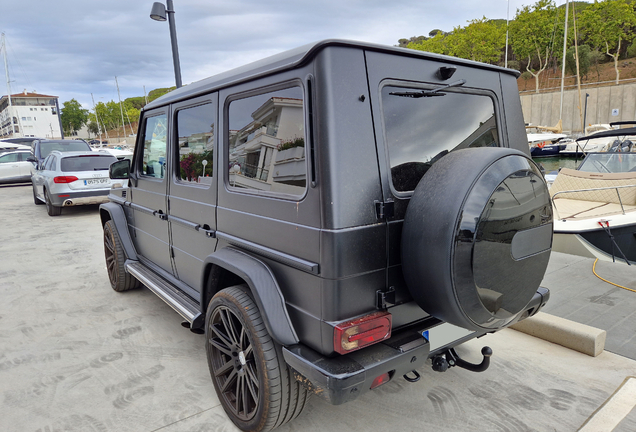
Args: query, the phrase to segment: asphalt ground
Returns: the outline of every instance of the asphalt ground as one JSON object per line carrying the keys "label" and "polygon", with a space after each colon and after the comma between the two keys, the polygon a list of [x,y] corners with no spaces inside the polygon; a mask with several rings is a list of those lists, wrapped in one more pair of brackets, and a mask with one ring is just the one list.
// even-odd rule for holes
{"label": "asphalt ground", "polygon": [[[181,317],[146,288],[117,294],[110,288],[104,262],[101,229],[97,206],[64,209],[61,216],[49,218],[44,207],[34,205],[30,185],[22,186],[0,186],[0,395],[0,431],[23,432],[90,431],[178,432],[235,431],[216,397],[205,359],[204,338],[181,327]],[[455,368],[441,374],[425,366],[418,371],[423,378],[413,385],[399,377],[350,403],[334,407],[314,397],[302,415],[279,431],[574,431],[585,425],[586,430],[628,432],[636,431],[636,412],[631,399],[629,376],[636,376],[636,360],[608,351],[594,358],[522,333],[508,329],[462,345],[457,351],[468,360],[478,361],[481,347],[488,344],[494,351],[490,368],[481,374]],[[594,280],[578,301],[590,310],[575,309],[591,319],[597,307],[610,305],[589,300],[600,290],[617,305],[626,302],[621,293],[605,287],[595,276],[583,276],[585,262],[556,253],[545,278],[553,297],[548,306],[559,312],[571,301],[561,289],[562,285],[583,286],[583,281]],[[624,283],[631,282],[622,272],[610,267],[608,272]],[[612,322],[609,316],[591,323]],[[597,267],[598,272],[607,271],[605,264]],[[614,326],[608,330],[608,342],[614,332]]]}

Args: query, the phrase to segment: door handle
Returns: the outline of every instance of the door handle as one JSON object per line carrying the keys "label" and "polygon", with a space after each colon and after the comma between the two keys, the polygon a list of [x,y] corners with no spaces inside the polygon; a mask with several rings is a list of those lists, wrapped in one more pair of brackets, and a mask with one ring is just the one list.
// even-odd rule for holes
{"label": "door handle", "polygon": [[167,220],[168,218],[166,214],[161,210],[156,210],[154,211],[153,212],[153,216],[156,216],[162,220]]}

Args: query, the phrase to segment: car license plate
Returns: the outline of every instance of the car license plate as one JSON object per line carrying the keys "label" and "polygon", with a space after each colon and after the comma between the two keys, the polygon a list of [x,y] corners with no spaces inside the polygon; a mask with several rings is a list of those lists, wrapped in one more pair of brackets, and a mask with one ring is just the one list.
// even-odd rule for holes
{"label": "car license plate", "polygon": [[435,327],[422,332],[422,336],[428,340],[430,345],[430,352],[434,351],[457,340],[469,335],[474,332],[448,323],[443,323]]}
{"label": "car license plate", "polygon": [[109,179],[103,178],[97,178],[99,179],[94,179],[84,180],[84,184],[87,185],[101,184],[105,184],[109,182]]}

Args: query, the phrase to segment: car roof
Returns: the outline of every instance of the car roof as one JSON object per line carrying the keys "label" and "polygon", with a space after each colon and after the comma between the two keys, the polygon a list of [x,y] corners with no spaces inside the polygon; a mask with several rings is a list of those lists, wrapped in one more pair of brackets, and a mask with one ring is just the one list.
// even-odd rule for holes
{"label": "car roof", "polygon": [[17,149],[3,150],[1,147],[0,149],[0,154],[3,155],[14,153],[31,153],[30,150],[26,149]]}
{"label": "car roof", "polygon": [[50,142],[59,143],[78,142],[82,142],[86,143],[86,141],[82,139],[61,139],[57,140],[49,139],[35,139],[38,141],[42,143],[46,143]]}
{"label": "car roof", "polygon": [[115,157],[111,154],[106,153],[91,151],[77,151],[61,152],[56,150],[49,153],[58,155],[63,158],[71,157],[84,156],[89,156],[106,157],[110,156],[111,157]]}
{"label": "car roof", "polygon": [[521,73],[515,70],[448,56],[410,49],[345,40],[330,39],[312,43],[268,57],[263,59],[184,86],[172,91],[149,103],[143,110],[150,109],[197,96],[232,85],[298,67],[310,61],[318,52],[327,47],[334,46],[347,47],[388,53],[404,57],[413,57],[463,65],[506,73],[518,77]]}

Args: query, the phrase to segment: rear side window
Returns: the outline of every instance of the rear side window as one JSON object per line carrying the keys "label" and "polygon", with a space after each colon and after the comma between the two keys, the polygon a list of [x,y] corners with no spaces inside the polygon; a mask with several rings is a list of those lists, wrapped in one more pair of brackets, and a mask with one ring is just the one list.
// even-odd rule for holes
{"label": "rear side window", "polygon": [[91,171],[108,170],[111,164],[118,160],[113,156],[94,156],[84,156],[66,157],[61,159],[61,172],[86,171]]}
{"label": "rear side window", "polygon": [[176,117],[176,126],[178,141],[178,168],[177,177],[179,181],[191,184],[211,184],[213,173],[215,121],[215,111],[212,103],[179,110]]}
{"label": "rear side window", "polygon": [[82,141],[64,141],[66,142],[59,141],[61,142],[40,142],[40,157],[43,158],[47,157],[52,151],[68,152],[71,151],[87,151],[91,150],[89,145]]}
{"label": "rear side window", "polygon": [[8,154],[0,156],[0,163],[6,163],[17,162],[19,159],[19,153],[12,153]]}
{"label": "rear side window", "polygon": [[259,192],[300,196],[305,193],[307,182],[307,165],[306,160],[303,89],[296,86],[235,100],[230,103],[228,116],[229,122],[229,162],[226,167],[230,188],[234,188]]}
{"label": "rear side window", "polygon": [[425,93],[436,88],[416,88],[388,85],[382,88],[382,106],[385,134],[390,164],[392,185],[397,192],[409,192],[414,190],[421,178],[434,163],[449,152],[460,148],[495,146],[500,145],[493,99],[489,95],[467,93],[460,90],[451,89],[434,93]]}
{"label": "rear side window", "polygon": [[145,121],[144,146],[142,150],[142,175],[158,178],[165,178],[167,138],[167,116],[163,114],[156,116],[147,118]]}

